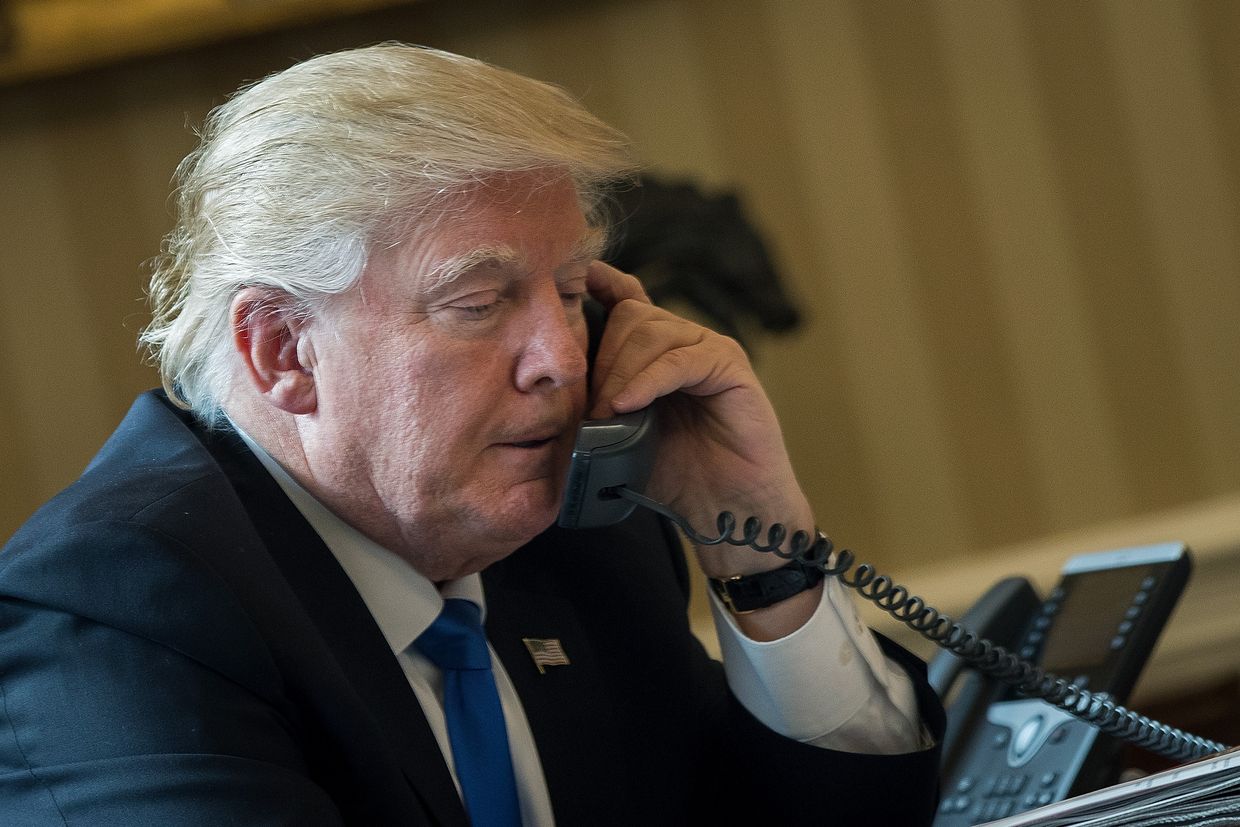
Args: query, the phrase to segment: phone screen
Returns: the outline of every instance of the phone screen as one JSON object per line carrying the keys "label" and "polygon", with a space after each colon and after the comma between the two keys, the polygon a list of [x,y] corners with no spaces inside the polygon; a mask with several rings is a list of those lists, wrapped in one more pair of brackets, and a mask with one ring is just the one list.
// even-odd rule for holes
{"label": "phone screen", "polygon": [[1144,602],[1143,598],[1156,583],[1164,567],[1159,565],[1144,565],[1100,570],[1066,576],[1048,600],[1043,612],[1036,620],[1031,634],[1037,635],[1039,625],[1044,627],[1040,663],[1047,670],[1093,691],[1109,691],[1115,675],[1114,670],[1122,658],[1130,633],[1139,619]]}

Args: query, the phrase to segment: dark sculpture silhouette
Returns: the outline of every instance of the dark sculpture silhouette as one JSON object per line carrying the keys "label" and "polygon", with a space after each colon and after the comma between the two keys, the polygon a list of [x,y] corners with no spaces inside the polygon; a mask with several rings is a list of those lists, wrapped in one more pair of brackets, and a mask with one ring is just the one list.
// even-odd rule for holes
{"label": "dark sculpture silhouette", "polygon": [[755,326],[768,332],[785,332],[799,326],[801,316],[780,280],[763,239],[744,215],[739,199],[733,194],[707,195],[689,183],[668,183],[646,176],[639,185],[617,193],[615,198],[617,234],[606,260],[613,265],[640,278],[655,305],[684,301],[701,315],[703,323],[745,344],[748,334]]}

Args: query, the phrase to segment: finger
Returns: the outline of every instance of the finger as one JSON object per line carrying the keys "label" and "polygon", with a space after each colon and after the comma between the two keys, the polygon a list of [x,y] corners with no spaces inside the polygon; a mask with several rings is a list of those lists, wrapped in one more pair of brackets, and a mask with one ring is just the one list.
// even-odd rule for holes
{"label": "finger", "polygon": [[631,411],[646,406],[659,397],[678,391],[697,396],[713,395],[745,383],[747,362],[740,347],[734,341],[654,307],[644,307],[634,303],[618,308],[596,364],[593,416],[603,416]]}
{"label": "finger", "polygon": [[663,351],[628,380],[623,387],[612,397],[611,406],[618,413],[625,413],[645,407],[658,398],[676,392],[681,392],[694,396],[715,396],[744,385],[737,372],[733,354],[706,339]]}
{"label": "finger", "polygon": [[[607,416],[621,411],[612,407],[614,399],[629,383],[632,378],[669,350],[694,344],[698,341],[700,329],[653,307],[629,302],[616,309],[609,320],[594,366],[593,391],[594,404],[592,416]],[[627,409],[635,409],[643,405],[637,404]]]}
{"label": "finger", "polygon": [[631,299],[647,304],[652,303],[640,281],[635,277],[625,273],[601,261],[591,262],[587,270],[587,291],[609,310],[624,299]]}
{"label": "finger", "polygon": [[615,391],[619,390],[628,379],[665,349],[688,340],[688,334],[681,329],[689,324],[665,310],[636,300],[623,300],[610,309],[593,365],[592,391],[595,401],[608,402]]}

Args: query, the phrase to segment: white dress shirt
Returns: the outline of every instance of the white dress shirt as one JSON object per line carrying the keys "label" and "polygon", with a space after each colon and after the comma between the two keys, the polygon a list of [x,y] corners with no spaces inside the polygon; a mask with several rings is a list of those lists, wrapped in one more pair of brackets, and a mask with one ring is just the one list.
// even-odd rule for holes
{"label": "white dress shirt", "polygon": [[[788,637],[773,642],[756,642],[744,637],[713,593],[710,598],[729,686],[740,702],[757,718],[779,734],[824,748],[877,754],[907,752],[926,746],[912,685],[903,669],[887,661],[837,580],[828,577],[819,608],[806,625]],[[345,523],[300,486],[266,451],[238,428],[238,432],[338,560],[368,607],[401,666],[456,780],[443,708],[442,673],[411,644],[436,619],[446,597],[468,598],[487,611],[480,575],[473,574],[437,587],[400,558]],[[549,794],[528,721],[510,679],[492,648],[493,669],[505,717],[524,826],[547,827],[554,824]]]}

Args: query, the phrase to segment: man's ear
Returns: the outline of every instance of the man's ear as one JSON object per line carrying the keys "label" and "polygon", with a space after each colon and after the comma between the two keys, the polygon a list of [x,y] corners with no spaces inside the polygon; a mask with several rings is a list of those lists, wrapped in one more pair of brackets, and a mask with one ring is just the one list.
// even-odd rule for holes
{"label": "man's ear", "polygon": [[253,389],[277,408],[291,414],[312,413],[318,405],[314,374],[314,351],[308,336],[309,324],[289,294],[273,289],[252,287],[242,289],[232,300],[230,318],[234,346],[244,364]]}

